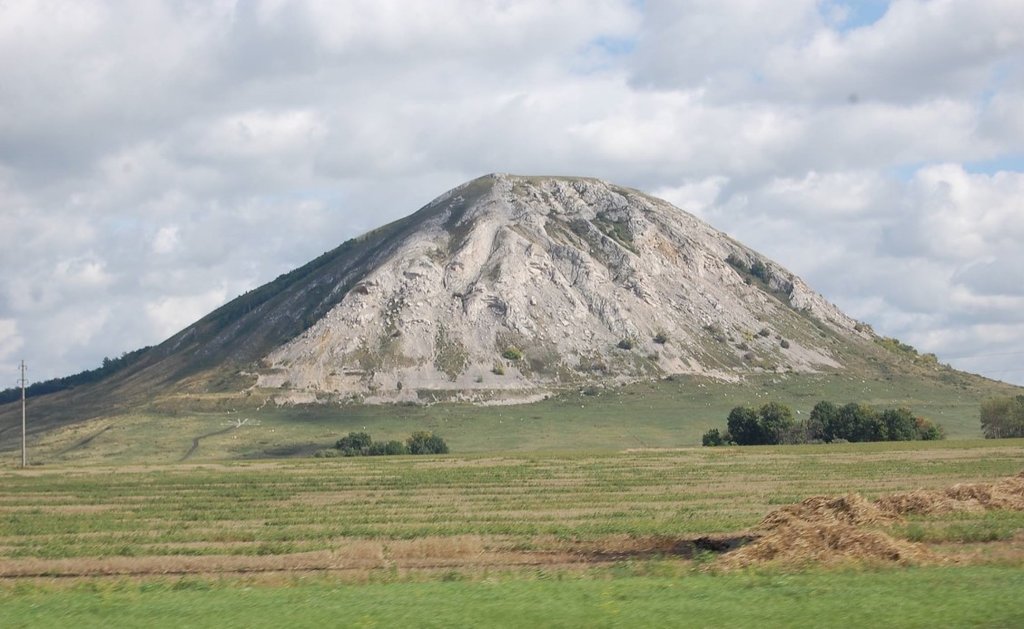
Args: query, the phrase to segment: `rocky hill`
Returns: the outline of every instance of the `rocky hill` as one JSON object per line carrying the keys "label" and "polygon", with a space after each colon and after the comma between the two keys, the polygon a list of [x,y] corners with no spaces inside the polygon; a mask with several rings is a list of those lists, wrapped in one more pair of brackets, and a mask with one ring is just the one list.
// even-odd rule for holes
{"label": "rocky hill", "polygon": [[[377,245],[373,256],[330,289],[336,301],[303,332],[260,357],[256,387],[276,390],[276,399],[297,402],[349,399],[372,402],[460,397],[481,400],[535,396],[566,385],[594,381],[625,381],[676,373],[695,373],[730,379],[752,370],[801,371],[841,368],[844,359],[836,349],[836,335],[854,342],[870,339],[863,328],[809,288],[800,278],[680,209],[638,191],[592,179],[495,175],[478,178],[442,195],[408,219],[403,228]],[[310,310],[305,289],[261,316],[272,319]]]}
{"label": "rocky hill", "polygon": [[48,397],[56,416],[80,418],[123,411],[165,396],[238,396],[284,404],[318,402],[427,402],[458,399],[484,403],[535,399],[567,388],[620,383],[677,374],[700,374],[727,381],[758,372],[806,372],[843,370],[863,349],[880,352],[871,329],[851,319],[782,267],[669,203],[635,190],[593,179],[492,174],[471,181],[445,193],[413,214],[350,241],[295,270],[233,300],[156,347],[133,353],[129,363],[102,381]]}

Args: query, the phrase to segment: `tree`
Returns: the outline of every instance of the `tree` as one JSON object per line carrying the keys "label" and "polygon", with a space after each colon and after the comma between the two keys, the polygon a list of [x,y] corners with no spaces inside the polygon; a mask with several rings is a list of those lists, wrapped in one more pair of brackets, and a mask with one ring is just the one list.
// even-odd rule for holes
{"label": "tree", "polygon": [[909,409],[901,407],[896,409],[886,409],[881,412],[880,417],[881,422],[884,426],[887,440],[892,441],[908,441],[922,438],[918,430],[917,419]]}
{"label": "tree", "polygon": [[997,438],[1024,437],[1024,394],[1013,397],[1004,397],[987,400],[982,403],[980,411],[981,426],[985,438]]}
{"label": "tree", "polygon": [[778,402],[768,402],[761,407],[758,414],[762,437],[765,444],[777,444],[783,442],[783,436],[787,434],[794,423],[793,413],[790,407]]}
{"label": "tree", "polygon": [[831,431],[836,422],[836,418],[838,414],[838,407],[832,402],[823,400],[818,402],[812,410],[807,421],[807,432],[809,439],[827,441],[831,441],[833,438]]}
{"label": "tree", "polygon": [[763,443],[763,438],[757,412],[754,408],[747,406],[739,406],[732,409],[727,419],[727,429],[734,442],[739,445],[755,445]]}
{"label": "tree", "polygon": [[406,443],[410,454],[441,454],[448,453],[449,449],[443,438],[427,431],[416,431],[408,438]]}

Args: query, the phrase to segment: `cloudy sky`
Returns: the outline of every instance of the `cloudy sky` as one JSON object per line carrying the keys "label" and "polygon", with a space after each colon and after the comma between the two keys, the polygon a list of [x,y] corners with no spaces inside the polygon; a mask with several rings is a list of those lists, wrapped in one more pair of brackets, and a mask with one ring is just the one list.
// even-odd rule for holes
{"label": "cloudy sky", "polygon": [[152,2],[0,0],[0,388],[15,385],[18,360],[25,358],[35,381],[98,366],[104,357],[159,342],[220,304],[383,222],[408,214],[453,185],[487,172],[592,175],[660,195],[785,265],[853,316],[961,368],[1024,384],[1024,3],[1019,0],[645,0],[423,0],[265,0]]}

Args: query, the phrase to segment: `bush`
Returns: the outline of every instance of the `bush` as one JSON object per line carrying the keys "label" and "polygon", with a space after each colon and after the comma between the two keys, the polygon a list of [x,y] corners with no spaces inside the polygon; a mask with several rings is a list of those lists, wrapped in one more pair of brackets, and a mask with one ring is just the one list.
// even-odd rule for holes
{"label": "bush", "polygon": [[617,347],[624,350],[629,350],[633,349],[634,345],[633,339],[625,338],[618,342]]}
{"label": "bush", "polygon": [[335,448],[341,452],[344,456],[357,456],[369,454],[368,453],[372,443],[372,439],[370,435],[364,432],[351,432],[347,435],[336,442]]}
{"label": "bush", "polygon": [[376,442],[366,432],[352,432],[338,441],[334,449],[317,451],[314,455],[319,458],[327,458],[339,456],[370,456],[448,453],[448,447],[442,438],[429,432],[422,431],[413,433],[406,443],[395,440]]}
{"label": "bush", "polygon": [[502,353],[502,357],[508,360],[517,361],[522,359],[523,355],[521,350],[515,347],[510,346],[505,349]]}
{"label": "bush", "polygon": [[722,446],[728,444],[730,440],[728,432],[723,436],[717,428],[707,431],[702,437],[702,445],[706,447]]}
{"label": "bush", "polygon": [[427,431],[418,431],[413,433],[406,441],[409,454],[441,454],[448,453],[449,449],[443,438]]}
{"label": "bush", "polygon": [[655,334],[652,340],[657,344],[663,345],[667,343],[668,337],[666,333],[662,331]]}
{"label": "bush", "polygon": [[397,455],[408,454],[408,449],[404,443],[395,440],[391,440],[386,442],[373,442],[369,448],[368,454],[372,456],[389,455]]}

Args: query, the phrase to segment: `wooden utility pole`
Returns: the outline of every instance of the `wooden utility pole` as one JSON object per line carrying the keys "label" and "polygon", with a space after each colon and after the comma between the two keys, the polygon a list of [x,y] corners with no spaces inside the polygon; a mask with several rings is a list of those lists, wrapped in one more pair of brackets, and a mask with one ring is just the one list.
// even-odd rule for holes
{"label": "wooden utility pole", "polygon": [[26,367],[23,359],[20,366],[21,376],[20,381],[22,396],[21,394],[22,408],[22,430],[21,453],[21,468],[27,467],[26,429],[26,379],[25,375]]}

